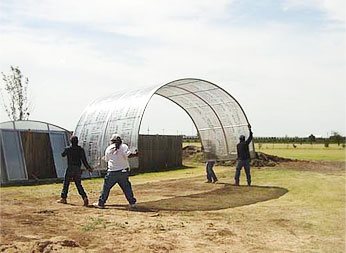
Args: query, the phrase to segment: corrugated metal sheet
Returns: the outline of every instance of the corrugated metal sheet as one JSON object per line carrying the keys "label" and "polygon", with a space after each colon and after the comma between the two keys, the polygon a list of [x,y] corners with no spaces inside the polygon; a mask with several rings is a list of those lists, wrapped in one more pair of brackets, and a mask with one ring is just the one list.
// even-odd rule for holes
{"label": "corrugated metal sheet", "polygon": [[[206,152],[212,152],[214,157],[218,160],[229,160],[234,158],[236,153],[236,145],[240,135],[248,136],[249,132],[247,127],[249,123],[245,114],[239,103],[226,91],[220,87],[210,82],[204,80],[188,78],[189,79],[180,79],[163,85],[136,90],[120,92],[103,98],[98,99],[87,107],[80,119],[75,130],[75,134],[79,137],[80,143],[85,149],[89,160],[95,168],[101,166],[101,159],[106,148],[109,143],[110,136],[114,133],[120,134],[125,142],[129,145],[130,149],[134,150],[139,148],[138,141],[141,122],[145,109],[154,93],[170,100],[182,108],[190,117],[194,123],[199,134],[203,147]],[[254,151],[253,145],[250,145],[250,151]]]}

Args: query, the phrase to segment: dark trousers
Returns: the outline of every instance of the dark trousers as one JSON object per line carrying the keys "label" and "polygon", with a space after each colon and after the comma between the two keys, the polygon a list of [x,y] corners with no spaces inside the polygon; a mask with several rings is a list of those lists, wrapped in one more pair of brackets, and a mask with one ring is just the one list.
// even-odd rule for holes
{"label": "dark trousers", "polygon": [[239,184],[241,169],[244,167],[247,180],[248,185],[251,185],[251,181],[250,164],[250,160],[248,159],[246,160],[238,160],[237,167],[236,165],[235,180],[235,184]]}
{"label": "dark trousers", "polygon": [[99,198],[99,205],[102,206],[105,204],[109,196],[110,191],[113,186],[117,183],[118,183],[124,194],[129,204],[135,204],[136,200],[133,193],[131,184],[129,180],[129,174],[128,170],[127,170],[123,172],[121,171],[108,171],[104,179],[103,189]]}
{"label": "dark trousers", "polygon": [[69,187],[71,181],[74,181],[79,194],[80,194],[83,199],[88,197],[81,183],[81,172],[82,174],[80,167],[76,166],[70,166],[72,167],[68,167],[65,173],[64,181],[63,184],[63,188],[61,194],[61,198],[67,198]]}
{"label": "dark trousers", "polygon": [[215,173],[213,169],[213,167],[215,163],[216,162],[207,162],[206,167],[207,178],[208,182],[213,182],[211,181],[215,182],[218,181],[218,180]]}

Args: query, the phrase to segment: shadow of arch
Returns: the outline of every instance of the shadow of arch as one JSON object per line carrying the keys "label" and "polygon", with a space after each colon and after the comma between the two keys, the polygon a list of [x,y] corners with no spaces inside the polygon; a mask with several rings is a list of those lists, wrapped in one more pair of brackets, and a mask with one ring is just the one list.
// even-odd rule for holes
{"label": "shadow of arch", "polygon": [[279,198],[288,192],[288,190],[280,187],[258,186],[254,186],[250,187],[244,186],[237,187],[230,184],[224,184],[224,187],[212,191],[189,195],[185,196],[181,196],[153,201],[138,203],[137,211],[158,211],[162,210],[173,211],[203,211],[218,210],[242,206]]}

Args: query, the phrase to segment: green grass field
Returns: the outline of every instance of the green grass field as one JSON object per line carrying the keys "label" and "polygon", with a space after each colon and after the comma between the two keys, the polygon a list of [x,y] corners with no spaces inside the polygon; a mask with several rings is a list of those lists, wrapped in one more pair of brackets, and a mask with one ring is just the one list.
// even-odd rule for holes
{"label": "green grass field", "polygon": [[293,147],[293,144],[287,144],[267,143],[261,144],[255,143],[255,150],[258,152],[262,152],[267,154],[274,155],[282,157],[303,160],[315,160],[338,161],[345,161],[346,157],[346,149],[336,144],[330,144],[327,149],[323,144],[305,144],[299,145],[301,144],[296,144],[296,148]]}

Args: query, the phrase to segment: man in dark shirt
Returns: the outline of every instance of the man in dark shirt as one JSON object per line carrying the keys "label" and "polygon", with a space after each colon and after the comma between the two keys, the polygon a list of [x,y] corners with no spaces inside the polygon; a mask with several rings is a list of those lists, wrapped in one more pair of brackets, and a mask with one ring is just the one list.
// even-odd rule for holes
{"label": "man in dark shirt", "polygon": [[252,140],[253,136],[253,134],[251,130],[251,125],[248,125],[249,131],[249,136],[247,140],[245,140],[245,136],[243,135],[240,136],[240,141],[237,145],[237,160],[238,160],[236,168],[235,177],[235,186],[239,186],[240,175],[242,167],[244,167],[246,175],[248,187],[249,186],[251,185],[250,162],[250,160],[249,145]]}
{"label": "man in dark shirt", "polygon": [[66,170],[65,175],[62,192],[61,193],[61,199],[57,202],[60,203],[67,204],[67,197],[70,181],[73,180],[77,188],[78,192],[81,196],[84,202],[84,206],[88,206],[88,198],[86,192],[85,192],[81,183],[81,173],[82,175],[81,167],[81,163],[91,172],[93,170],[86,160],[85,152],[83,148],[78,145],[78,137],[73,135],[70,139],[71,145],[65,148],[62,154],[63,157],[67,156],[67,160],[68,166]]}

